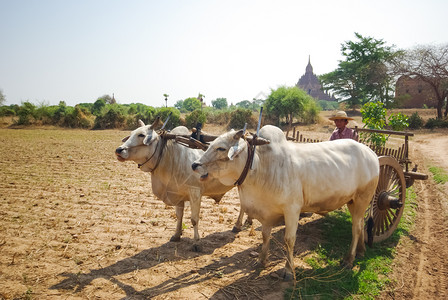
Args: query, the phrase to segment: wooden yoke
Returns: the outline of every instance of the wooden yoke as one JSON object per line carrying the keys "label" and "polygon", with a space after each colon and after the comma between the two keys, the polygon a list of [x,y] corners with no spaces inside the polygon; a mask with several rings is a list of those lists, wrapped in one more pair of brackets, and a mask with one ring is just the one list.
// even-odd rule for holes
{"label": "wooden yoke", "polygon": [[[200,149],[204,151],[208,149],[209,143],[216,139],[219,136],[204,134],[200,136],[204,143],[196,139],[191,137],[191,135],[178,135],[174,134],[164,131],[160,131],[159,134],[161,137],[167,140],[175,140],[175,142],[187,147],[194,149]],[[255,145],[263,145],[271,143],[269,140],[258,137],[254,140],[254,135],[246,135],[245,139],[250,143],[252,143]]]}

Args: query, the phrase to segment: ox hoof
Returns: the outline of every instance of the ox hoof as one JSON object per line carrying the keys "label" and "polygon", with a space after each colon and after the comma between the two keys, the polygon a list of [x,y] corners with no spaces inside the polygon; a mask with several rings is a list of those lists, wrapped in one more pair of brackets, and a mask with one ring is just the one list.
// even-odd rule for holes
{"label": "ox hoof", "polygon": [[285,272],[283,276],[283,281],[288,282],[292,281],[293,279],[293,274],[288,272]]}
{"label": "ox hoof", "polygon": [[237,233],[241,232],[241,228],[239,228],[236,226],[234,226],[232,230],[233,233]]}
{"label": "ox hoof", "polygon": [[202,252],[202,246],[198,244],[193,244],[192,249],[193,252]]}
{"label": "ox hoof", "polygon": [[357,259],[362,258],[365,256],[365,250],[363,251],[361,250],[356,253],[356,258],[359,258]]}
{"label": "ox hoof", "polygon": [[342,267],[348,270],[352,269],[353,267],[353,260],[345,259],[344,259],[342,263]]}
{"label": "ox hoof", "polygon": [[288,282],[293,280],[293,276],[292,273],[286,272],[286,270],[284,269],[280,269],[272,273],[271,274],[270,276],[275,279],[280,280],[284,280],[282,281]]}
{"label": "ox hoof", "polygon": [[180,236],[172,236],[170,239],[171,242],[180,242]]}

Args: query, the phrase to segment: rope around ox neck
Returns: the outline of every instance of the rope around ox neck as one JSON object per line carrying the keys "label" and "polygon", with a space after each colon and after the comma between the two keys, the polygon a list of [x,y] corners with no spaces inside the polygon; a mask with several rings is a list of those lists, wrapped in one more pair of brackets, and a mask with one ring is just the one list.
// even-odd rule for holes
{"label": "rope around ox neck", "polygon": [[[251,165],[255,152],[254,145],[250,143],[250,142],[246,140],[248,148],[248,156],[243,170],[240,176],[234,184],[234,185],[239,186],[243,183],[247,175]],[[254,138],[252,141],[253,141],[256,139]]]}
{"label": "rope around ox neck", "polygon": [[157,151],[159,148],[159,146],[161,146],[159,152],[160,152],[157,158],[157,160],[154,167],[153,168],[149,168],[149,172],[154,172],[158,166],[161,160],[163,152],[167,142],[166,139],[159,135],[160,139],[157,143],[156,148],[152,155],[143,163],[142,164],[138,164],[138,168],[140,168],[151,160],[157,152]]}

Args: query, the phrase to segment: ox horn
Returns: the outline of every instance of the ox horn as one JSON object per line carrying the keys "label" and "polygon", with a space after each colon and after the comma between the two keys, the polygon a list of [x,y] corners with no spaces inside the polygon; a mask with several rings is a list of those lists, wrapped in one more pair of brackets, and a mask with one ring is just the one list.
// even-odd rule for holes
{"label": "ox horn", "polygon": [[160,122],[160,118],[159,116],[157,117],[156,118],[153,123],[150,127],[150,129],[154,129]]}

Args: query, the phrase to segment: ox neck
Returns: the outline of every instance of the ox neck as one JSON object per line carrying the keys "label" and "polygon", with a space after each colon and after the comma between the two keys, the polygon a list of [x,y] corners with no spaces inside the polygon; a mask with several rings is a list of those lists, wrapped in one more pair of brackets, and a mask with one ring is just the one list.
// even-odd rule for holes
{"label": "ox neck", "polygon": [[145,166],[148,168],[149,172],[153,173],[157,168],[159,165],[162,158],[164,149],[167,141],[163,137],[159,136],[156,139],[155,143],[157,143],[154,152],[148,157],[144,163],[140,164],[138,164],[138,168],[140,168],[140,169],[145,165],[149,163],[156,155],[158,153],[154,167]]}

